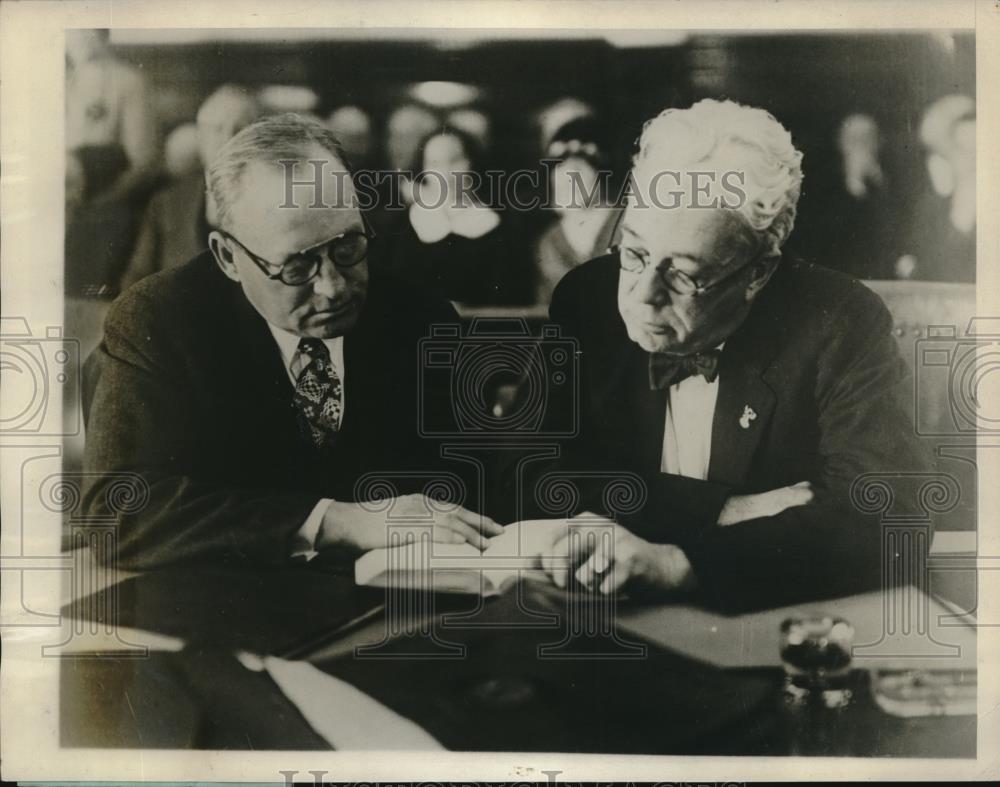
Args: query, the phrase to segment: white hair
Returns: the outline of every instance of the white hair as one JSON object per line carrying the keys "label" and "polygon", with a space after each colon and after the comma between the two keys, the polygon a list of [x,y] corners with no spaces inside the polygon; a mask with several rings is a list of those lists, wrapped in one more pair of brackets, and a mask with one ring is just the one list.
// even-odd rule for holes
{"label": "white hair", "polygon": [[651,175],[653,170],[666,171],[691,170],[693,164],[700,170],[708,170],[713,163],[717,172],[736,170],[742,173],[745,198],[735,209],[755,238],[764,253],[777,255],[793,228],[802,181],[802,153],[794,147],[790,133],[767,111],[726,100],[704,99],[685,109],[667,109],[644,124],[638,151],[633,160],[633,175]]}

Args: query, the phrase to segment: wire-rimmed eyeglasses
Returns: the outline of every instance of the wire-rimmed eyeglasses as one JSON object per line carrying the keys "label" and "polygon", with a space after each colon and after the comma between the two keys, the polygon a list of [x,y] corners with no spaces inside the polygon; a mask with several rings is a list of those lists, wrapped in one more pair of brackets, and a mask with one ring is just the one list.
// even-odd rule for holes
{"label": "wire-rimmed eyeglasses", "polygon": [[[710,291],[733,279],[756,261],[756,256],[719,279],[707,284],[701,284],[685,272],[676,268],[670,259],[662,260],[656,268],[658,277],[665,286],[677,294],[688,296],[698,296]],[[651,263],[648,256],[630,247],[620,244],[609,247],[607,252],[618,254],[621,269],[634,274],[641,274]]]}

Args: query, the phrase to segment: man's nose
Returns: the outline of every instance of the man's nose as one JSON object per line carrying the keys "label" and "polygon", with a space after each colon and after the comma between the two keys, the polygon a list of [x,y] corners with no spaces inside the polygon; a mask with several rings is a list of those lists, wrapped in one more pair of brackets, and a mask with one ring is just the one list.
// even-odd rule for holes
{"label": "man's nose", "polygon": [[656,265],[648,265],[641,273],[633,289],[634,295],[639,302],[656,307],[661,307],[670,301],[670,293],[664,283]]}
{"label": "man's nose", "polygon": [[313,288],[316,293],[332,299],[346,288],[346,281],[342,273],[330,259],[324,259],[321,265],[316,277],[313,281]]}

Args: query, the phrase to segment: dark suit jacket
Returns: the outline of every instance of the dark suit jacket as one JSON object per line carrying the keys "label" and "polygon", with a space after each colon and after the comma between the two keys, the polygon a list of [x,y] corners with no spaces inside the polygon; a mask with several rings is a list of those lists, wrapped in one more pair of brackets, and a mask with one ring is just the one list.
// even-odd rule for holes
{"label": "dark suit jacket", "polygon": [[[115,301],[105,322],[105,336],[95,358],[101,367],[88,419],[85,467],[93,476],[85,488],[84,508],[92,516],[111,514],[117,520],[116,556],[124,567],[145,568],[190,561],[280,563],[291,556],[290,540],[322,496],[353,501],[355,482],[363,473],[426,470],[437,460],[437,446],[417,434],[418,339],[429,334],[430,323],[458,321],[450,303],[422,297],[419,292],[373,273],[363,314],[344,342],[346,411],[334,445],[319,452],[300,434],[292,401],[293,388],[268,325],[249,304],[239,286],[224,277],[207,251],[186,265],[145,278]],[[149,485],[149,501],[138,511],[109,511],[109,489],[119,472],[139,473]]]}
{"label": "dark suit jacket", "polygon": [[[879,298],[854,278],[816,266],[785,260],[754,303],[746,320],[726,342],[721,359],[707,481],[660,473],[667,392],[649,389],[647,353],[629,339],[617,306],[618,258],[608,255],[569,272],[555,292],[550,311],[552,319],[581,344],[581,429],[564,464],[639,473],[648,485],[648,499],[642,510],[624,523],[649,540],[679,544],[687,553],[703,589],[720,605],[734,607],[757,606],[849,592],[878,585],[881,575],[881,528],[876,516],[860,514],[850,502],[850,484],[863,472],[923,471],[929,463],[897,394],[906,369],[893,338],[889,313]],[[806,480],[817,490],[814,503],[773,516],[722,528],[715,523],[729,495],[761,492]],[[758,415],[745,429],[739,424],[746,405]]]}
{"label": "dark suit jacket", "polygon": [[158,271],[182,265],[206,249],[209,228],[205,215],[205,176],[200,172],[187,175],[171,183],[152,197],[144,214],[136,243],[120,284],[120,290],[123,291],[142,278]]}

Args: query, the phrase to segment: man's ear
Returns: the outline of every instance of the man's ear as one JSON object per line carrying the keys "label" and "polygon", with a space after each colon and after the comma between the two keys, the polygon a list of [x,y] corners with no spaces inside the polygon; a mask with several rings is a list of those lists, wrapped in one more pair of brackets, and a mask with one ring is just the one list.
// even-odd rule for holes
{"label": "man's ear", "polygon": [[751,270],[753,275],[745,291],[745,297],[748,302],[753,300],[760,292],[768,282],[776,270],[781,258],[780,255],[761,257],[760,259],[750,265]]}
{"label": "man's ear", "polygon": [[227,277],[236,282],[240,282],[240,277],[234,259],[232,249],[224,235],[217,231],[213,231],[209,234],[208,241],[209,247],[218,265],[222,271]]}

